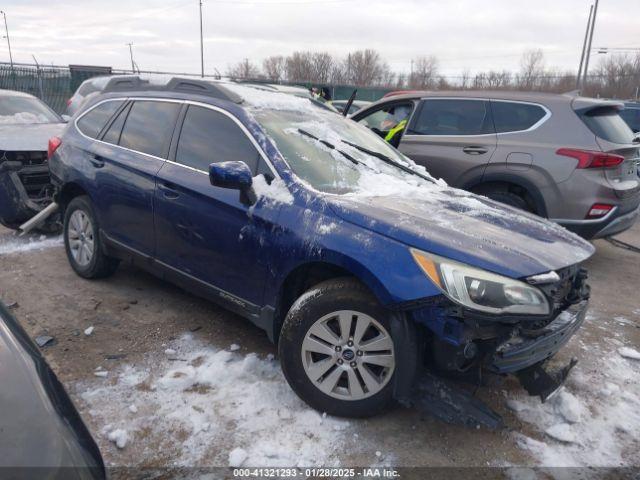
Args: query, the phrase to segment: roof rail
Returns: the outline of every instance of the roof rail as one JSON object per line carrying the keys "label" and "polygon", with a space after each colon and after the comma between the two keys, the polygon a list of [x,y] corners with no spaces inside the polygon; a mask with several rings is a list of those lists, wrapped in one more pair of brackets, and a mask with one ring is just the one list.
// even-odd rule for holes
{"label": "roof rail", "polygon": [[233,102],[238,104],[243,101],[242,97],[220,84],[209,81],[176,77],[172,77],[165,83],[157,83],[147,78],[142,78],[136,75],[111,78],[107,83],[102,93],[116,92],[155,91],[189,93],[193,93]]}

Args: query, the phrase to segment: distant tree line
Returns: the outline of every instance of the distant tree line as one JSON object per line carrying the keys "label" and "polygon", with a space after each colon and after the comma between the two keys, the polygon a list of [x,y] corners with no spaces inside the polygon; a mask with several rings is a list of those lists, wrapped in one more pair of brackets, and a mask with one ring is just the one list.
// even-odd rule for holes
{"label": "distant tree line", "polygon": [[[345,57],[339,58],[327,52],[298,51],[288,56],[277,55],[266,58],[261,66],[246,59],[228,67],[227,75],[234,79],[302,83],[347,85],[404,89],[499,89],[530,90],[552,92],[568,92],[576,89],[576,73],[547,67],[542,50],[531,50],[524,53],[521,59],[519,71],[514,72],[503,70],[488,70],[472,74],[467,70],[456,76],[440,74],[437,56],[423,56],[413,59],[411,73],[394,72],[378,52],[371,49],[353,51]],[[637,98],[640,86],[640,54],[633,56],[621,54],[607,56],[597,65],[591,68],[582,92],[587,95],[611,98]]]}

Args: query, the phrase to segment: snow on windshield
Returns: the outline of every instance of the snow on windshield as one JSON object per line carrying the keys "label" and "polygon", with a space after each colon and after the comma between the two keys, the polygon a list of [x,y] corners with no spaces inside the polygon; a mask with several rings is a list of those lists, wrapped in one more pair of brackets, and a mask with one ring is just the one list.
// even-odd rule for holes
{"label": "snow on windshield", "polygon": [[11,115],[0,115],[0,124],[32,124],[51,123],[51,121],[46,115],[42,114],[36,114],[29,112],[18,112]]}

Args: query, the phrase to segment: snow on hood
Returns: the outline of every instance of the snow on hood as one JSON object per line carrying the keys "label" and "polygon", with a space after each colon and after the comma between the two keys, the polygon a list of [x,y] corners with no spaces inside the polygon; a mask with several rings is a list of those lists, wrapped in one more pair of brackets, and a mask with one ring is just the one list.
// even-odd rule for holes
{"label": "snow on hood", "polygon": [[327,197],[336,212],[345,220],[423,250],[517,278],[558,269],[584,261],[594,253],[594,246],[555,223],[498,203],[487,198],[439,184],[413,183],[390,177],[367,173],[361,179],[362,189],[351,194]]}
{"label": "snow on hood", "polygon": [[6,124],[0,123],[0,150],[11,151],[46,151],[48,147],[48,141],[51,137],[56,136],[61,134],[66,124],[62,123]]}

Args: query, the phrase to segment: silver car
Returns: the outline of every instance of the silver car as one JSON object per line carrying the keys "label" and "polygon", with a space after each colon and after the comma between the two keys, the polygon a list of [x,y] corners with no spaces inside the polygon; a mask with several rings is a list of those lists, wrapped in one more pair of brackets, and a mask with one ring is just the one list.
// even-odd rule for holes
{"label": "silver car", "polygon": [[619,115],[624,103],[568,95],[518,92],[457,91],[453,92],[412,92],[383,99],[357,112],[352,119],[367,126],[437,177],[442,178],[453,186],[469,190],[557,222],[587,239],[608,236],[626,230],[635,223],[640,202],[640,180],[637,174],[639,147],[631,130]]}

